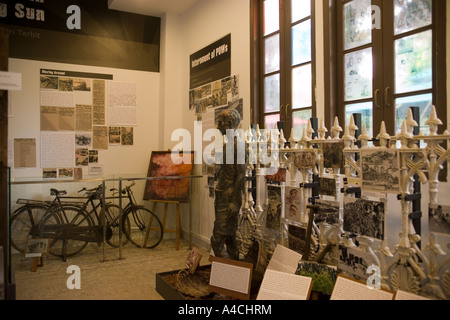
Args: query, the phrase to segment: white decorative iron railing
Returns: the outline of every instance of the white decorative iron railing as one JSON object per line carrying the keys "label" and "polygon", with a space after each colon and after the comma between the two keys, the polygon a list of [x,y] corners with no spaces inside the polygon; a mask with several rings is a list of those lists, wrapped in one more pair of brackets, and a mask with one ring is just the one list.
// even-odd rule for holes
{"label": "white decorative iron railing", "polygon": [[[342,129],[337,118],[329,132],[322,122],[315,132],[310,122],[303,132],[303,137],[297,141],[292,133],[287,142],[282,130],[272,130],[248,129],[244,135],[248,150],[247,186],[238,235],[242,243],[243,254],[254,238],[263,240],[269,253],[279,243],[287,246],[289,237],[288,224],[308,225],[308,206],[325,197],[317,193],[317,178],[330,177],[334,179],[336,192],[334,199],[339,205],[339,222],[333,224],[315,220],[312,225],[313,238],[308,259],[341,266],[347,251],[351,250],[353,268],[364,272],[376,270],[375,274],[366,274],[366,279],[378,281],[382,288],[393,290],[402,290],[440,299],[450,299],[450,253],[442,248],[443,242],[450,249],[449,234],[444,235],[430,230],[428,243],[422,247],[421,231],[416,232],[415,220],[420,219],[420,213],[414,211],[413,202],[423,198],[414,189],[418,182],[422,185],[428,185],[430,208],[439,208],[439,174],[450,157],[448,146],[450,135],[447,130],[442,134],[437,133],[442,121],[436,117],[436,111],[433,106],[430,118],[426,123],[430,130],[430,135],[412,134],[417,123],[413,118],[411,109],[399,133],[392,137],[386,132],[385,125],[381,123],[380,134],[374,139],[368,135],[364,123],[358,137],[354,136],[359,129],[351,116],[351,122]],[[289,179],[280,185],[281,191],[288,187],[299,187],[302,203],[300,218],[297,222],[289,221],[283,209],[279,230],[266,227],[267,213],[270,201],[265,177],[269,168],[287,170]],[[346,215],[346,205],[357,198],[369,199],[379,193],[386,208],[381,215],[376,211],[367,213],[374,219],[370,223],[382,230],[375,235],[357,231],[365,226],[353,229]],[[396,202],[401,204],[401,231],[398,243],[393,247],[389,247],[385,230],[386,219],[384,215],[390,210],[386,206],[387,194],[397,194]],[[341,268],[343,272],[358,278],[362,273],[353,272],[348,268]],[[442,221],[450,227],[450,216],[448,211]],[[281,196],[282,207],[286,206],[285,197]],[[377,146],[372,145],[373,140],[377,141]],[[389,235],[391,242],[395,236]],[[361,259],[354,259],[360,255]]]}

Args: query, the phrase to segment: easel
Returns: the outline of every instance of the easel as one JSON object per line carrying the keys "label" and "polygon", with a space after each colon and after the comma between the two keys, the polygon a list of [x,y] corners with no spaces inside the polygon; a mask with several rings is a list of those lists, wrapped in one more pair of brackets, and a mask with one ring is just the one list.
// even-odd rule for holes
{"label": "easel", "polygon": [[44,263],[43,265],[43,256],[39,256],[41,257],[37,257],[33,258],[32,268],[32,272],[36,272],[37,271],[37,267],[43,267]]}
{"label": "easel", "polygon": [[[176,201],[154,200],[148,200],[153,203],[153,205],[152,212],[156,213],[156,208],[158,203],[163,203],[164,205],[164,212],[162,224],[164,233],[175,233],[176,235],[176,249],[178,252],[179,248],[179,243],[181,231],[180,207],[181,202],[177,201]],[[169,204],[175,204],[176,206],[176,228],[175,230],[171,229],[166,229],[166,221],[167,217],[168,207]]]}

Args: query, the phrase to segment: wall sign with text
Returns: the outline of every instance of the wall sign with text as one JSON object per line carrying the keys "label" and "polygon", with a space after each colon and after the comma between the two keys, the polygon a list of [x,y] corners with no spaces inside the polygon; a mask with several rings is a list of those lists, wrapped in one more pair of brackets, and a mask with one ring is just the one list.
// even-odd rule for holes
{"label": "wall sign with text", "polygon": [[117,68],[155,72],[159,72],[160,55],[159,57],[161,18],[148,16],[108,9],[108,0],[95,1],[87,0],[0,0],[0,26],[8,28],[10,40],[10,57],[24,59]]}
{"label": "wall sign with text", "polygon": [[201,86],[230,76],[231,74],[231,33],[223,38],[193,54],[190,57],[190,90]]}

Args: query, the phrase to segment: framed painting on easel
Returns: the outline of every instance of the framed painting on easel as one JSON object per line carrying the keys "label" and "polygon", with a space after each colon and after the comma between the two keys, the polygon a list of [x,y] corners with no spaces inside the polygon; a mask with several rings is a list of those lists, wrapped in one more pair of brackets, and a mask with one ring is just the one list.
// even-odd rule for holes
{"label": "framed painting on easel", "polygon": [[148,173],[148,177],[153,177],[158,179],[151,180],[147,180],[144,195],[144,200],[165,201],[170,201],[182,203],[186,203],[189,202],[189,197],[190,179],[188,178],[183,179],[182,177],[189,177],[192,173],[194,158],[194,152],[174,152],[174,154],[170,151],[153,151],[151,157]]}

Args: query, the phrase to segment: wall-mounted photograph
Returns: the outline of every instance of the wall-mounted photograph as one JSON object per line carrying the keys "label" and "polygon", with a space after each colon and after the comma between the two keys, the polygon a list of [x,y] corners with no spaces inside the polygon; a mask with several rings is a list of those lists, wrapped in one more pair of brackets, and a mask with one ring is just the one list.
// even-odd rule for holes
{"label": "wall-mounted photograph", "polygon": [[361,199],[345,198],[344,201],[344,221],[343,225],[344,231],[355,234],[375,238],[380,240],[384,240],[385,226],[385,210],[386,206],[384,201],[373,201]]}
{"label": "wall-mounted photograph", "polygon": [[362,188],[366,190],[378,191],[392,193],[399,193],[399,186],[400,176],[398,152],[395,150],[388,150],[384,151],[380,150],[362,150],[361,155],[362,179]]}

